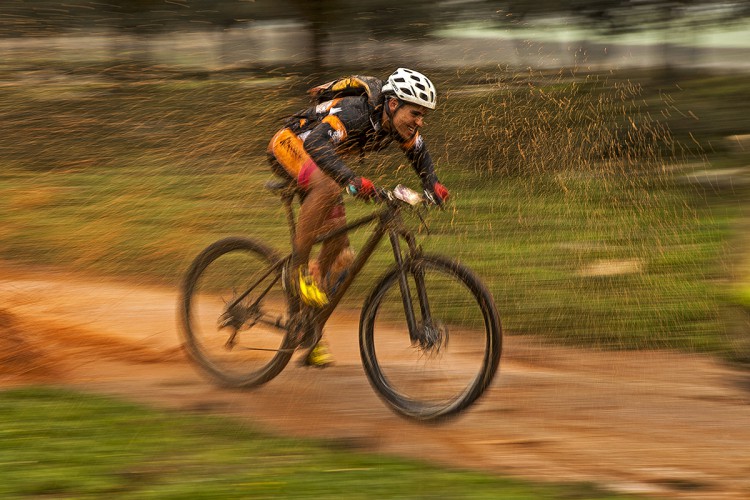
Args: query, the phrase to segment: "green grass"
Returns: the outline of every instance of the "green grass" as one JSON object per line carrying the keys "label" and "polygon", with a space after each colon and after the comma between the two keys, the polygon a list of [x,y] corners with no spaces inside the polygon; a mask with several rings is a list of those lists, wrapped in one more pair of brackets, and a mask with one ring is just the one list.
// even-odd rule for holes
{"label": "green grass", "polygon": [[233,421],[219,418],[155,410],[106,398],[51,388],[26,388],[0,392],[0,429],[3,445],[0,449],[0,497],[7,499],[51,497],[58,498],[328,498],[441,498],[568,499],[627,498],[606,493],[586,484],[537,485],[468,471],[442,469],[414,461],[345,451],[319,442],[271,437]]}
{"label": "green grass", "polygon": [[[452,254],[474,269],[488,284],[497,301],[506,332],[541,335],[554,341],[609,348],[673,348],[743,357],[727,330],[723,313],[735,234],[746,192],[703,193],[678,181],[693,157],[705,163],[718,137],[702,120],[692,135],[690,109],[711,112],[704,102],[744,96],[742,87],[729,77],[708,80],[716,94],[700,83],[686,82],[678,98],[622,80],[593,77],[570,79],[555,77],[484,85],[478,95],[457,92],[474,85],[445,76],[446,100],[425,131],[443,181],[455,196],[448,210],[428,215],[429,232],[419,233],[426,251]],[[270,174],[264,157],[266,142],[279,125],[279,117],[305,104],[290,82],[240,77],[201,81],[148,79],[133,84],[100,78],[92,82],[6,87],[0,100],[0,110],[8,119],[0,122],[0,135],[19,139],[6,142],[0,154],[0,258],[175,286],[191,259],[210,242],[222,236],[244,234],[263,238],[281,250],[289,247],[284,216],[278,201],[262,189]],[[416,182],[399,151],[371,157],[356,168],[385,185]],[[393,259],[383,246],[343,306],[358,307],[369,285]],[[745,100],[736,102],[734,113],[707,117],[722,134],[742,132]],[[742,157],[714,147],[718,166],[739,162]],[[372,208],[348,201],[350,220]],[[366,232],[352,236],[355,248],[361,248]]]}

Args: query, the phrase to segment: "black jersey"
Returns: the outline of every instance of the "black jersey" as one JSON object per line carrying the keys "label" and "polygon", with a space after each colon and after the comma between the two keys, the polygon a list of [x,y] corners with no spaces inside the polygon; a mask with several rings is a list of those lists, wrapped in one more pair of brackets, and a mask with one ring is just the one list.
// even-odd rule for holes
{"label": "black jersey", "polygon": [[411,138],[405,141],[382,128],[380,119],[382,112],[382,103],[374,108],[369,104],[367,96],[353,96],[334,99],[296,113],[286,125],[303,140],[305,149],[319,168],[342,186],[349,184],[357,175],[345,164],[341,157],[350,153],[363,153],[382,150],[395,141],[405,153],[422,182],[424,189],[431,189],[437,180],[432,161],[423,139],[418,132]]}

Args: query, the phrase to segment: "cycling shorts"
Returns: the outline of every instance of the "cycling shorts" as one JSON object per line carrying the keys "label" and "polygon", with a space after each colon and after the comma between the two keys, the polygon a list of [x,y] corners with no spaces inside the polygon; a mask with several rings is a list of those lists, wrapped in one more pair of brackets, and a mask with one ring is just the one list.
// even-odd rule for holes
{"label": "cycling shorts", "polygon": [[[307,190],[313,173],[319,168],[309,155],[304,148],[302,139],[295,134],[288,128],[284,128],[275,134],[268,145],[268,152],[272,167],[276,174],[296,180],[298,186],[303,192]],[[335,218],[344,216],[343,198],[332,210],[328,218]]]}

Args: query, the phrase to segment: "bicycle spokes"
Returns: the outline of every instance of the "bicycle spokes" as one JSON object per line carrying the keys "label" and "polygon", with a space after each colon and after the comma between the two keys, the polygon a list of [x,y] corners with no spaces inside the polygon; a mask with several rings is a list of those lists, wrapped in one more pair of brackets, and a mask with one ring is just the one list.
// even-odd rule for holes
{"label": "bicycle spokes", "polygon": [[237,386],[250,386],[265,382],[283,368],[294,350],[288,346],[287,332],[290,308],[286,291],[281,286],[281,262],[259,244],[247,239],[232,238],[220,241],[208,248],[196,259],[187,281],[185,299],[186,345],[191,355],[207,372],[228,385]]}

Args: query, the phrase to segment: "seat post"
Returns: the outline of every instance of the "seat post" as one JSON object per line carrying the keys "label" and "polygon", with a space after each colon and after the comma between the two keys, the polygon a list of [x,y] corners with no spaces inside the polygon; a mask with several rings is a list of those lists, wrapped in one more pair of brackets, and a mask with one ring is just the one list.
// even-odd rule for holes
{"label": "seat post", "polygon": [[296,182],[289,178],[275,179],[266,182],[265,187],[280,198],[284,206],[291,239],[291,247],[294,248],[294,243],[296,236],[296,217],[292,206],[295,196],[299,197],[301,205],[303,194],[296,186]]}

